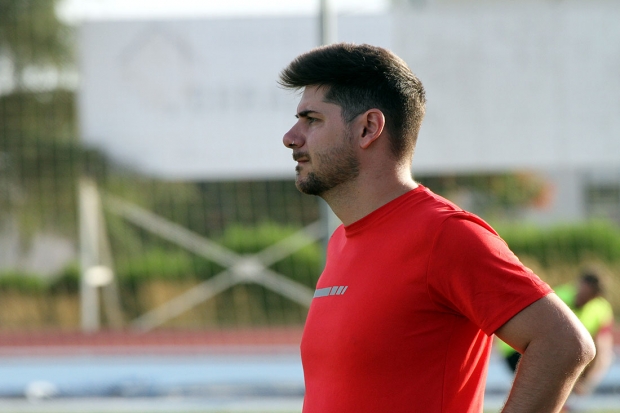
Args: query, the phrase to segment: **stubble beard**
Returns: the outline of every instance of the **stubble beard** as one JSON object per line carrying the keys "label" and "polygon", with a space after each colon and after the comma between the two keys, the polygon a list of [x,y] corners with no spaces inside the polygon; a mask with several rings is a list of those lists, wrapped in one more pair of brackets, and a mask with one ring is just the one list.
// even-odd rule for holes
{"label": "stubble beard", "polygon": [[318,164],[321,165],[321,169],[313,172],[309,172],[305,178],[300,178],[300,166],[296,168],[297,173],[296,186],[298,190],[305,194],[321,196],[326,192],[338,186],[355,178],[359,175],[359,161],[351,147],[352,137],[348,132],[343,139],[343,144],[338,147],[332,148],[324,152],[317,152],[314,157]]}

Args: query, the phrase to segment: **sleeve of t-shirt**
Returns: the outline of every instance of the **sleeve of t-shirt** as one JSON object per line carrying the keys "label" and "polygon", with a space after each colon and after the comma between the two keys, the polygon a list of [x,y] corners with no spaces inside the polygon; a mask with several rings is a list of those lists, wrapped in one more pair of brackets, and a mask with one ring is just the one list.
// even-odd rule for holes
{"label": "sleeve of t-shirt", "polygon": [[596,335],[605,333],[609,333],[613,331],[614,319],[612,306],[607,300],[603,300],[601,307],[600,321],[600,325],[596,334]]}
{"label": "sleeve of t-shirt", "polygon": [[445,311],[452,311],[469,319],[488,335],[492,334],[511,318],[523,309],[549,293],[553,290],[529,269],[523,265],[507,245],[485,222],[473,215],[465,212],[448,217],[442,224],[434,240],[427,273],[429,293],[434,302]]}

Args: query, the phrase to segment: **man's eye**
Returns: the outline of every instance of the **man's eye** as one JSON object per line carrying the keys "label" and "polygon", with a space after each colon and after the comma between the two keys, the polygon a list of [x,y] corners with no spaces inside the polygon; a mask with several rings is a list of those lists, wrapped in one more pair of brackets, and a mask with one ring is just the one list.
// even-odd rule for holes
{"label": "man's eye", "polygon": [[314,123],[317,119],[312,117],[307,117],[307,122],[310,124]]}

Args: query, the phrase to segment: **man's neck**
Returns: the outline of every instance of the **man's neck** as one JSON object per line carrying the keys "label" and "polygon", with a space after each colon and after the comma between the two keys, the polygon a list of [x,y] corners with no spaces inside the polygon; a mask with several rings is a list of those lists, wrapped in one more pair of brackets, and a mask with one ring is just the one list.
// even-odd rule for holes
{"label": "man's neck", "polygon": [[345,226],[357,221],[384,205],[417,187],[418,185],[411,177],[410,172],[409,173],[391,176],[359,177],[354,181],[343,184],[325,193],[322,197]]}

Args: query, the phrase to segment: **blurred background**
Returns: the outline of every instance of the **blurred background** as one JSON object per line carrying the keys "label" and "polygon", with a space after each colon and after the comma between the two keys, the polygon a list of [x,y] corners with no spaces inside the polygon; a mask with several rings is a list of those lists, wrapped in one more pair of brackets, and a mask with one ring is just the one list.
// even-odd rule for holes
{"label": "blurred background", "polygon": [[[420,183],[491,222],[523,262],[554,287],[574,281],[584,269],[595,271],[605,280],[607,297],[618,319],[620,311],[620,3],[612,0],[530,0],[523,2],[472,0],[256,1],[0,0],[0,411],[300,411],[303,385],[298,348],[305,316],[324,260],[324,244],[337,222],[320,200],[300,194],[294,186],[294,163],[280,139],[293,123],[298,95],[277,88],[277,75],[295,56],[320,44],[342,40],[388,47],[404,59],[427,87],[428,109],[414,159],[413,175]],[[616,364],[602,395],[593,411],[617,411],[620,371]],[[489,380],[489,407],[502,398],[511,381],[507,371],[493,364]],[[120,398],[126,405],[109,405]]]}

